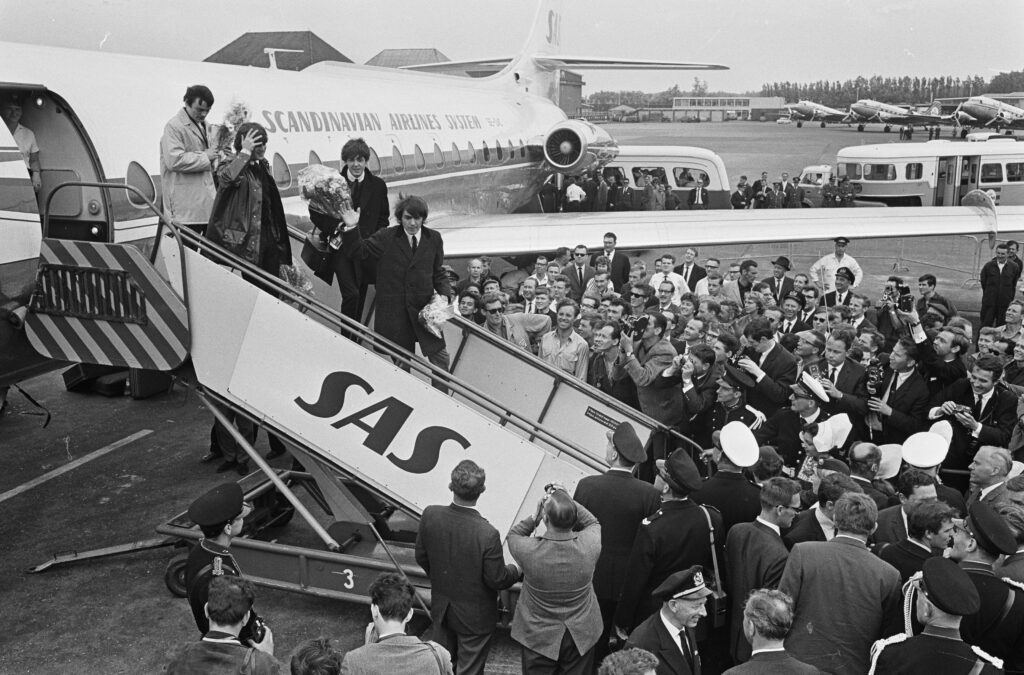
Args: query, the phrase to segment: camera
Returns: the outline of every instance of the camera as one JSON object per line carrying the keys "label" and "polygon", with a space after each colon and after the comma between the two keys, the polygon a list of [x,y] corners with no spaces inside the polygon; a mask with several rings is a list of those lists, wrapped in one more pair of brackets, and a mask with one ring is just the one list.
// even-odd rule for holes
{"label": "camera", "polygon": [[646,314],[638,316],[633,316],[623,317],[622,321],[621,330],[624,335],[631,336],[636,335],[641,336],[646,329],[650,321],[650,316]]}
{"label": "camera", "polygon": [[262,643],[266,635],[266,624],[263,618],[254,611],[251,611],[249,620],[245,625],[240,632],[239,639],[245,644],[247,640],[256,643]]}
{"label": "camera", "polygon": [[895,289],[887,289],[883,292],[882,299],[883,304],[893,305],[902,312],[910,312],[914,307],[914,300],[909,286],[905,284],[898,284]]}
{"label": "camera", "polygon": [[866,389],[869,394],[873,396],[878,395],[878,389],[882,382],[883,376],[883,369],[878,358],[872,356],[866,370]]}

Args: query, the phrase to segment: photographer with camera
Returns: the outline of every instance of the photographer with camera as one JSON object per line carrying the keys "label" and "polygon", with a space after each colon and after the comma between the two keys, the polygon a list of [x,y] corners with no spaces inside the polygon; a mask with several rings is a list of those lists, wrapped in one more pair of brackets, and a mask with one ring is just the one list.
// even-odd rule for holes
{"label": "photographer with camera", "polygon": [[[595,647],[604,627],[592,580],[601,550],[601,527],[597,519],[583,506],[571,498],[563,486],[551,483],[538,501],[536,512],[512,527],[506,538],[510,552],[523,572],[523,586],[511,627],[511,637],[520,644],[522,669],[524,673],[537,672],[591,673]],[[542,522],[545,526],[544,535],[533,536]]]}
{"label": "photographer with camera", "polygon": [[918,346],[909,339],[902,339],[896,343],[889,357],[888,367],[882,373],[880,382],[873,388],[869,382],[867,387],[869,396],[867,405],[870,412],[867,422],[872,442],[880,444],[901,444],[911,435],[923,430],[923,421],[927,416],[929,396],[927,384],[917,368],[920,357]]}
{"label": "photographer with camera", "polygon": [[170,675],[184,675],[245,672],[254,675],[273,675],[280,672],[283,666],[273,657],[274,645],[273,635],[269,628],[264,628],[264,635],[258,640],[243,642],[240,633],[254,615],[253,606],[255,595],[252,583],[240,576],[216,576],[210,583],[208,598],[204,605],[204,615],[208,617],[209,629],[200,641],[186,645],[169,665],[166,672]]}

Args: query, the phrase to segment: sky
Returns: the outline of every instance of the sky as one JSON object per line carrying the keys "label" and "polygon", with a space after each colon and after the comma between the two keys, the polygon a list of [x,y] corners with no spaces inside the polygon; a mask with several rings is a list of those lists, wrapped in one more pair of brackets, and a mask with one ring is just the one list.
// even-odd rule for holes
{"label": "sky", "polygon": [[[1001,71],[1024,69],[1024,0],[735,0],[673,0],[648,4],[617,0],[564,0],[561,34],[565,54],[692,61],[728,65],[731,71],[584,72],[584,95],[603,89],[661,91],[675,85],[688,92],[696,75],[707,81],[709,90],[752,91],[771,81],[843,80],[861,75],[991,77]],[[435,47],[455,61],[517,54],[530,30],[537,4],[528,0],[294,0],[290,3],[268,0],[0,0],[0,40],[201,61],[246,31],[311,30],[354,61],[362,64],[382,49]]]}

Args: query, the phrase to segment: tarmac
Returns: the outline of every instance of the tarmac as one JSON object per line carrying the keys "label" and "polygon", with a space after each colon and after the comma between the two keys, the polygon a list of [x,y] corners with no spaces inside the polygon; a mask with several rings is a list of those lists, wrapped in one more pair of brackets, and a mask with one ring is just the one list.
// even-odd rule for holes
{"label": "tarmac", "polygon": [[[137,552],[115,558],[56,567],[37,575],[24,572],[59,552],[80,551],[153,538],[155,526],[184,511],[193,498],[222,481],[238,479],[234,473],[215,475],[212,465],[197,462],[209,446],[210,413],[182,387],[146,400],[68,393],[58,371],[26,381],[20,385],[54,415],[46,429],[37,409],[12,389],[7,411],[0,419],[0,452],[5,470],[0,475],[0,535],[5,553],[0,559],[0,673],[119,673],[162,672],[177,647],[198,637],[186,601],[171,595],[164,583],[164,570],[175,550],[168,548]],[[898,135],[845,128],[730,122],[726,123],[607,125],[609,132],[624,144],[674,144],[706,146],[722,155],[734,183],[741,172],[754,179],[765,169],[774,179],[783,169],[796,176],[804,165],[834,162],[836,150],[848,145],[896,140]],[[940,277],[939,291],[965,310],[977,309],[981,291],[970,287],[975,243],[969,237],[908,239],[901,249],[899,242],[858,240],[854,231],[849,249],[869,274],[863,291],[877,299],[882,279],[899,268],[916,292],[916,277],[928,270]],[[261,588],[257,604],[274,632],[278,658],[284,659],[304,639],[320,636],[334,637],[343,651],[359,646],[369,615],[368,606]],[[739,244],[700,251],[700,258],[716,253],[727,260],[754,257],[768,274],[768,259],[787,254],[802,269],[832,248],[827,239],[796,245],[760,246]],[[487,672],[518,672],[518,651],[505,630],[500,632]],[[297,516],[281,536],[305,536]],[[267,453],[266,436],[261,434],[256,449]],[[288,456],[272,462],[281,469],[290,465]]]}

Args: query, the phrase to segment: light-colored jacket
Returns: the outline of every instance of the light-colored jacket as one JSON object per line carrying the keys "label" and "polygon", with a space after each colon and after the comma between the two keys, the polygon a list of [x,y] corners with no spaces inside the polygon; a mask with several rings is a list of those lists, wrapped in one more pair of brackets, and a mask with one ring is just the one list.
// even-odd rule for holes
{"label": "light-colored jacket", "polygon": [[163,208],[174,221],[184,224],[206,224],[210,217],[216,191],[211,162],[205,153],[209,145],[183,107],[165,126],[160,142],[160,165]]}

